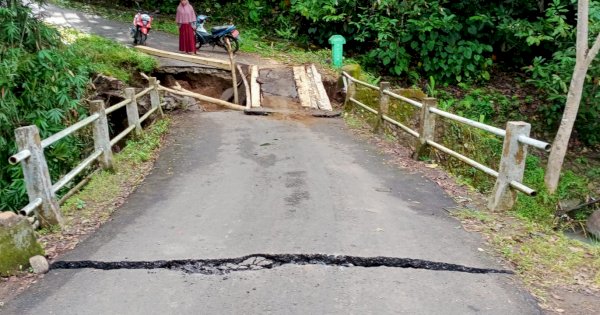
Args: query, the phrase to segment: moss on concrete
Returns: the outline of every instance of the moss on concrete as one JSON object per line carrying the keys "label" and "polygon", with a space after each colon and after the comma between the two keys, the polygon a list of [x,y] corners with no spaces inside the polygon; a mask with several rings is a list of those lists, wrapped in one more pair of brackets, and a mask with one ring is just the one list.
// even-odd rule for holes
{"label": "moss on concrete", "polygon": [[29,258],[36,255],[43,255],[44,251],[36,239],[33,229],[27,220],[23,217],[15,216],[5,220],[0,220],[0,276],[8,276],[16,273],[29,267]]}

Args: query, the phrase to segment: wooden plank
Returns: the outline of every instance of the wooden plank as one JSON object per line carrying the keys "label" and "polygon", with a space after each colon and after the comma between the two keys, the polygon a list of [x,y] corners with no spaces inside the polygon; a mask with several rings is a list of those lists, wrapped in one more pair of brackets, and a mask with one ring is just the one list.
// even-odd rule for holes
{"label": "wooden plank", "polygon": [[237,81],[237,75],[235,69],[236,69],[233,54],[231,47],[231,45],[228,37],[224,37],[227,45],[230,62],[230,66],[232,70],[233,91],[234,95],[234,102],[235,104],[239,104],[238,90]]}
{"label": "wooden plank", "polygon": [[298,95],[300,100],[301,106],[306,107],[311,107],[310,87],[305,67],[301,66],[293,66],[294,79],[296,84]]}
{"label": "wooden plank", "polygon": [[310,67],[313,75],[314,85],[312,85],[316,88],[317,102],[319,109],[324,110],[331,111],[332,107],[328,96],[323,84],[321,76],[313,63]]}
{"label": "wooden plank", "polygon": [[305,69],[307,77],[307,83],[310,100],[310,107],[313,109],[318,109],[318,99],[316,91],[317,91],[316,87],[314,83],[314,77],[311,66],[306,66]]}
{"label": "wooden plank", "polygon": [[150,55],[184,61],[192,63],[200,64],[231,71],[231,66],[228,62],[216,59],[201,57],[193,55],[183,54],[166,51],[140,45],[135,47],[135,49]]}
{"label": "wooden plank", "polygon": [[258,66],[256,65],[251,65],[250,68],[250,83],[252,102],[251,106],[255,108],[256,107],[261,107],[261,100],[260,85],[257,80],[259,71],[258,70]]}
{"label": "wooden plank", "polygon": [[210,97],[197,93],[196,93],[183,89],[180,87],[169,88],[161,86],[159,89],[175,94],[186,96],[190,96],[203,101],[219,105],[226,107],[230,109],[244,111],[245,107],[218,99]]}
{"label": "wooden plank", "polygon": [[240,65],[238,64],[237,63],[237,68],[240,74],[243,81],[245,87],[246,101],[246,109],[250,109],[251,107],[252,102],[250,89],[249,84],[245,75]]}

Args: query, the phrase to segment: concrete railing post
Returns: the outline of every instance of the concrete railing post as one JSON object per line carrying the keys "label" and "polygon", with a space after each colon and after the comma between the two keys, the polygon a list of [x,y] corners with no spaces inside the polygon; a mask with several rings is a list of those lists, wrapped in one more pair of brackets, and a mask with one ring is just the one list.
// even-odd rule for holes
{"label": "concrete railing post", "polygon": [[524,122],[507,122],[506,135],[504,141],[498,176],[488,204],[488,208],[493,211],[502,211],[511,209],[516,201],[517,191],[509,186],[512,181],[522,182],[527,154],[527,145],[520,143],[517,139],[522,135],[529,137],[531,128],[531,124]]}
{"label": "concrete railing post", "polygon": [[430,148],[427,144],[427,141],[433,141],[435,137],[436,119],[435,114],[431,113],[429,109],[432,108],[437,108],[437,99],[428,97],[423,100],[420,115],[419,138],[418,138],[415,151],[412,157],[417,160],[422,157],[430,155]]}
{"label": "concrete railing post", "polygon": [[99,117],[93,124],[93,133],[95,150],[102,150],[103,152],[99,159],[101,167],[106,170],[113,170],[113,158],[108,127],[108,122],[106,114],[104,101],[100,100],[95,100],[90,102],[90,108],[93,113],[97,113]]}
{"label": "concrete railing post", "polygon": [[35,126],[26,126],[15,129],[16,141],[19,151],[28,150],[32,153],[27,159],[21,161],[25,183],[28,195],[29,201],[33,202],[39,197],[42,201],[41,205],[35,212],[40,222],[42,227],[46,227],[58,224],[62,226],[63,221],[53,188],[46,160],[44,154],[44,150],[41,145],[41,141],[38,128]]}
{"label": "concrete railing post", "polygon": [[390,86],[390,82],[380,82],[379,88],[380,88],[378,108],[378,119],[375,125],[374,132],[378,133],[383,131],[383,127],[385,122],[383,116],[388,113],[389,103],[389,96],[383,92],[389,90]]}
{"label": "concrete railing post", "polygon": [[347,88],[345,100],[344,105],[344,111],[347,111],[351,109],[351,103],[350,98],[354,98],[356,93],[356,86],[353,81],[348,78],[344,77],[347,83]]}
{"label": "concrete railing post", "polygon": [[139,115],[135,93],[135,88],[125,88],[125,97],[131,101],[126,105],[126,109],[128,122],[128,126],[135,126],[135,134],[141,134],[142,130],[141,125],[139,119]]}
{"label": "concrete railing post", "polygon": [[164,115],[161,105],[160,104],[160,96],[158,90],[159,85],[158,80],[154,77],[150,77],[149,80],[149,87],[153,88],[150,92],[151,108],[156,108],[162,118]]}

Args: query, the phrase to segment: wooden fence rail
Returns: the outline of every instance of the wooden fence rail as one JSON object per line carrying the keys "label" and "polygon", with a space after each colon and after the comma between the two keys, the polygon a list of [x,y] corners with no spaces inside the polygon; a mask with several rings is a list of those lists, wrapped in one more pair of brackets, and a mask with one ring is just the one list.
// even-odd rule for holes
{"label": "wooden fence rail", "polygon": [[[90,101],[91,115],[86,118],[43,140],[40,137],[38,128],[34,125],[17,128],[15,134],[19,152],[9,157],[9,163],[14,164],[21,163],[28,195],[30,203],[18,212],[23,215],[29,215],[33,213],[38,217],[41,226],[63,224],[56,193],[97,160],[102,169],[113,170],[113,162],[112,147],[131,132],[142,133],[141,125],[149,116],[158,111],[161,116],[163,115],[158,91],[160,86],[156,78],[150,77],[149,82],[149,87],[136,94],[132,87],[125,90],[126,99],[106,109],[103,100]],[[93,124],[94,151],[72,170],[52,185],[44,152],[47,147],[82,128],[91,124]],[[128,127],[111,140],[109,135],[107,115],[123,107],[126,107]],[[151,109],[140,118],[138,111],[137,99],[150,93]]]}
{"label": "wooden fence rail", "polygon": [[[388,82],[381,82],[379,87],[356,79],[344,71],[343,77],[346,88],[346,98],[344,106],[348,108],[351,104],[357,105],[379,117],[375,127],[376,131],[380,129],[384,122],[388,122],[400,128],[417,139],[414,157],[416,159],[427,155],[429,150],[433,148],[452,156],[465,163],[497,179],[487,206],[494,211],[511,209],[516,199],[516,190],[520,191],[530,196],[536,196],[535,190],[522,184],[528,145],[549,152],[551,144],[529,137],[531,127],[529,123],[523,122],[508,122],[505,130],[456,115],[437,108],[437,100],[433,98],[426,98],[421,102],[394,93],[389,90],[390,86]],[[440,144],[435,142],[436,116],[448,119],[489,132],[504,139],[499,171],[494,170]],[[388,116],[388,96],[410,104],[420,109],[419,122],[419,130],[414,130]],[[379,103],[377,109],[373,109],[356,99],[356,84],[379,91]]]}

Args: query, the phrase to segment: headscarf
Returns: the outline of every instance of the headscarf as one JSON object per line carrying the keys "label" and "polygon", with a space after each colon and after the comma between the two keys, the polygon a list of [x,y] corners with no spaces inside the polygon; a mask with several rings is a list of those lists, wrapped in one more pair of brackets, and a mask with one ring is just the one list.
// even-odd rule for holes
{"label": "headscarf", "polygon": [[185,4],[180,3],[177,9],[176,17],[176,21],[178,24],[182,24],[191,23],[196,21],[196,17],[195,12],[191,4],[188,1],[188,3],[184,5]]}

